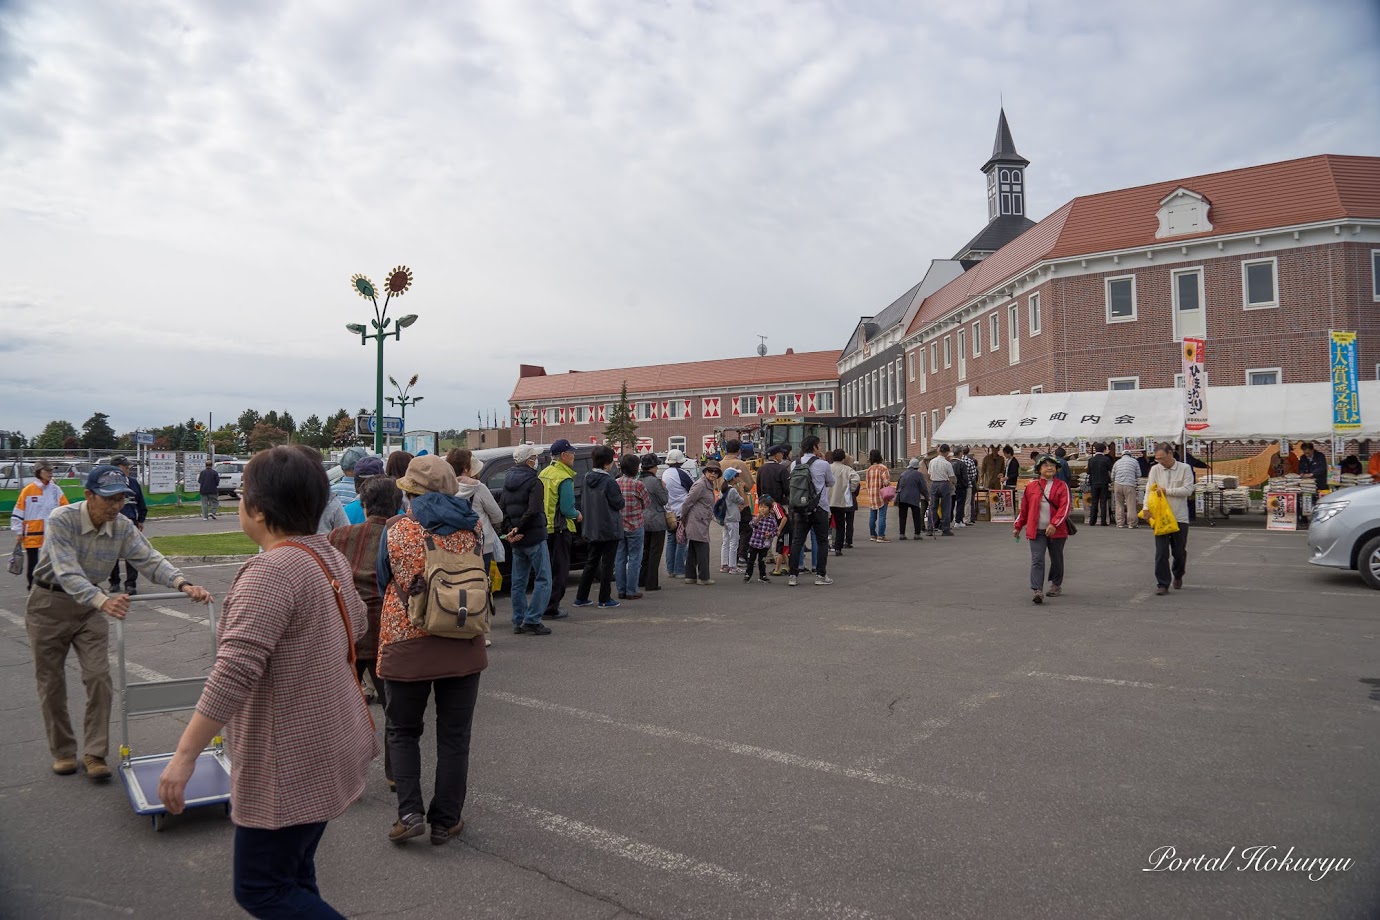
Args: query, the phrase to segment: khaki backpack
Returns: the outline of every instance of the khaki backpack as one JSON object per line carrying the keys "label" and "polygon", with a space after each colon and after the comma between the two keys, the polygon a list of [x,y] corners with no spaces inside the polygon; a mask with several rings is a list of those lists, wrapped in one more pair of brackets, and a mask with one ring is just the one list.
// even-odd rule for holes
{"label": "khaki backpack", "polygon": [[411,625],[432,635],[451,638],[469,639],[489,634],[492,609],[489,576],[477,541],[473,553],[455,553],[436,545],[432,534],[424,533],[426,556],[419,590],[409,596],[395,578],[394,584],[407,611]]}

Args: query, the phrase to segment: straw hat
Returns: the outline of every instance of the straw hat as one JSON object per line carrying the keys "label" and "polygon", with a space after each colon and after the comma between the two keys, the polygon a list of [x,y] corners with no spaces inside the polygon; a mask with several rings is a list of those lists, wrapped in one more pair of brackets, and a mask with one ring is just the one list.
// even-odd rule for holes
{"label": "straw hat", "polygon": [[453,495],[458,491],[459,485],[454,469],[441,457],[430,455],[416,457],[409,463],[405,475],[397,481],[398,488],[411,495],[419,495],[430,492],[436,492]]}

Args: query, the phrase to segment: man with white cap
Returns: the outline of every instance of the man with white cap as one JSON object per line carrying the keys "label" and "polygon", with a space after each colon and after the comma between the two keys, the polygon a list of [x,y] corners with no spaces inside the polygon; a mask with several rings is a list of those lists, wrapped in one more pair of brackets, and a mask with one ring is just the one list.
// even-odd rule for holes
{"label": "man with white cap", "polygon": [[202,604],[211,600],[207,590],[194,585],[153,547],[131,519],[121,513],[131,490],[128,477],[116,466],[103,464],[93,468],[86,481],[84,501],[57,508],[48,518],[46,532],[26,610],[26,628],[31,644],[39,698],[55,773],[69,776],[77,771],[76,744],[67,707],[67,688],[64,667],[69,650],[76,650],[86,694],[83,758],[89,778],[107,780],[112,773],[106,763],[113,691],[108,658],[108,616],[123,620],[130,606],[128,595],[104,593],[96,584],[106,579],[115,560],[123,559],[151,581],[182,592]]}
{"label": "man with white cap", "polygon": [[370,455],[363,447],[353,446],[346,449],[342,454],[339,461],[343,475],[340,480],[332,484],[331,492],[338,497],[343,505],[355,500],[357,493],[355,478],[357,462]]}
{"label": "man with white cap", "polygon": [[[538,456],[537,447],[524,444],[514,449],[515,466],[506,473],[500,501],[508,531],[503,537],[511,545],[511,592],[513,626],[515,634],[549,635],[552,631],[541,622],[550,597],[552,579],[547,539],[548,531],[544,508],[545,500],[544,487],[535,470]],[[533,587],[531,601],[527,597],[529,575]]]}
{"label": "man with white cap", "polygon": [[[680,518],[685,500],[693,483],[692,477],[682,469],[687,457],[682,450],[672,448],[666,455],[667,468],[662,475],[662,481],[666,488],[668,497],[666,508]],[[678,542],[674,531],[667,533],[665,550],[667,575],[672,578],[683,578],[688,544]]]}

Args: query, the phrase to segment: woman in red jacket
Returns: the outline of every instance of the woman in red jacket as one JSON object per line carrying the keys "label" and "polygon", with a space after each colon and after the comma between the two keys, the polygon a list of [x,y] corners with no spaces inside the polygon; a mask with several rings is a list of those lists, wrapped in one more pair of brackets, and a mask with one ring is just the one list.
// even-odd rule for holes
{"label": "woman in red jacket", "polygon": [[1064,545],[1068,535],[1067,520],[1071,505],[1071,495],[1068,485],[1055,477],[1060,465],[1053,457],[1043,456],[1036,463],[1037,479],[1026,485],[1020,506],[1020,512],[1012,530],[1018,535],[1023,526],[1030,541],[1031,557],[1030,585],[1033,592],[1032,602],[1040,605],[1043,601],[1042,589],[1045,579],[1045,554],[1049,556],[1049,589],[1045,593],[1052,598],[1060,595],[1064,572]]}

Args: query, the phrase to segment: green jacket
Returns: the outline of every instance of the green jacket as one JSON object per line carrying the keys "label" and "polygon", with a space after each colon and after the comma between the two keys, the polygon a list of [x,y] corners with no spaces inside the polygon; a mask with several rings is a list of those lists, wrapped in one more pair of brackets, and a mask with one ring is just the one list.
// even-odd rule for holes
{"label": "green jacket", "polygon": [[544,505],[549,533],[555,534],[557,525],[557,511],[564,520],[566,528],[572,533],[576,532],[576,520],[577,512],[575,504],[573,482],[575,474],[574,470],[559,460],[554,460],[538,474],[544,489]]}

